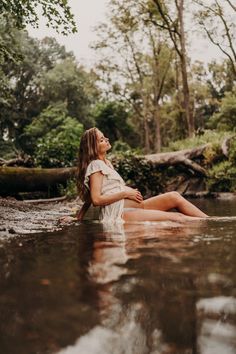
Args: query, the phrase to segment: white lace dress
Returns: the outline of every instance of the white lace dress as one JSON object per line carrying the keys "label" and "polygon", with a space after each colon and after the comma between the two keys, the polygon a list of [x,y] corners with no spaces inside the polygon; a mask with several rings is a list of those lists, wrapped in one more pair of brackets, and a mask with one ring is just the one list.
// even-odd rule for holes
{"label": "white lace dress", "polygon": [[[108,166],[104,161],[98,159],[92,161],[88,166],[86,171],[84,183],[87,188],[90,189],[89,184],[89,179],[90,175],[94,173],[99,171],[103,174],[103,178],[101,194],[106,195],[113,194],[124,190],[125,183],[121,176],[114,170],[112,166]],[[123,211],[124,207],[124,199],[118,201],[108,205],[100,207],[99,218],[100,222],[125,222],[122,218]]]}

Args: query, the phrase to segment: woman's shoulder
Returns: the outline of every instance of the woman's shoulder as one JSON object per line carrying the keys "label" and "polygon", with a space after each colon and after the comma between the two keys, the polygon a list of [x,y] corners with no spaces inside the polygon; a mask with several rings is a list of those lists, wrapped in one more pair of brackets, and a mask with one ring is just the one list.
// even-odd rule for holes
{"label": "woman's shoulder", "polygon": [[106,166],[106,164],[103,160],[97,159],[93,160],[89,163],[89,164],[87,168],[95,167]]}
{"label": "woman's shoulder", "polygon": [[96,160],[92,160],[87,167],[86,174],[90,174],[95,172],[98,171],[102,171],[103,173],[107,172],[108,174],[107,169],[109,169],[109,168],[104,161],[103,161],[99,159],[94,159]]}

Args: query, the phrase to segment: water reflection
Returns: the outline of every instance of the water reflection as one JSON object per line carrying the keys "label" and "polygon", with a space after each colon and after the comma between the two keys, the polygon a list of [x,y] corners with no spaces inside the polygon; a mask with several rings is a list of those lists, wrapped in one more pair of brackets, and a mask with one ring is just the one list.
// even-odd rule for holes
{"label": "water reflection", "polygon": [[[203,231],[207,224],[197,223],[183,226],[166,223],[155,224],[155,223],[119,225],[115,230],[109,225],[104,226],[102,238],[94,238],[93,255],[89,268],[89,272],[93,280],[99,284],[98,293],[100,316],[100,324],[78,340],[75,345],[67,348],[60,353],[181,353],[196,353],[199,348],[203,354],[206,346],[201,339],[199,344],[198,333],[199,329],[198,316],[198,308],[196,294],[196,280],[197,276],[190,265],[181,266],[182,261],[193,256],[192,246],[195,240],[189,237]],[[200,339],[202,337],[200,328]]]}
{"label": "water reflection", "polygon": [[220,354],[236,352],[236,255],[235,220],[222,222],[218,220],[192,223],[181,225],[166,223],[148,223],[116,225],[116,227],[87,222],[55,233],[13,239],[0,247],[0,284],[1,288],[0,303],[0,351],[5,354],[49,353],[72,354],[111,354],[155,354],[187,354],[191,353]]}

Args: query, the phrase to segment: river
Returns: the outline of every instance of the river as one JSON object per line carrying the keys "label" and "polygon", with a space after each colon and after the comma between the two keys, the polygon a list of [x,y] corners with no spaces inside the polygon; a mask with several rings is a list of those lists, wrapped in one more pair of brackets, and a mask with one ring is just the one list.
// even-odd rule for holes
{"label": "river", "polygon": [[193,222],[183,225],[172,224],[167,222],[157,223],[128,224],[114,227],[106,227],[96,222],[87,221],[80,224],[67,227],[60,231],[12,237],[0,242],[0,354],[43,354],[47,353],[68,354],[189,354],[232,354],[236,352],[236,200],[193,200],[208,214],[224,218]]}

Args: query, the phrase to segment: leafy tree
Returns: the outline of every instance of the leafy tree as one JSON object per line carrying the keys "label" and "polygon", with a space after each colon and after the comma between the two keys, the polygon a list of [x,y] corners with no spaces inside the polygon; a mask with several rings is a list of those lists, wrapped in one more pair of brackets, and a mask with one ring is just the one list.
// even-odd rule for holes
{"label": "leafy tree", "polygon": [[[40,41],[28,36],[27,32],[13,29],[9,29],[14,33],[15,43],[11,44],[9,39],[9,46],[13,45],[21,60],[17,61],[4,61],[1,67],[0,74],[1,81],[0,86],[2,93],[0,101],[0,136],[5,139],[13,141],[17,149],[28,150],[28,141],[25,139],[24,132],[25,127],[31,123],[34,117],[38,116],[48,105],[60,102],[65,102],[68,110],[68,115],[74,117],[87,127],[93,125],[93,121],[90,115],[90,108],[94,103],[98,96],[99,92],[95,85],[96,77],[93,72],[87,72],[81,67],[79,67],[74,57],[73,53],[66,51],[64,46],[59,45],[55,39],[51,38],[45,38]],[[6,31],[5,27],[0,27],[0,31]]]}
{"label": "leafy tree", "polygon": [[204,31],[207,37],[226,57],[230,64],[232,73],[236,80],[236,48],[235,43],[236,35],[235,37],[236,29],[236,8],[230,0],[225,0],[220,3],[218,0],[211,0],[210,3],[205,1],[199,0],[194,0],[195,4],[199,6],[195,16],[198,22]]}
{"label": "leafy tree", "polygon": [[[5,61],[2,65],[3,79],[2,83],[6,86],[1,88],[5,94],[5,99],[0,102],[0,109],[1,132],[10,139],[13,139],[18,147],[22,146],[21,134],[22,134],[25,126],[30,123],[33,117],[39,114],[42,109],[48,105],[43,101],[40,79],[45,71],[49,70],[53,66],[55,66],[56,62],[67,56],[71,57],[71,53],[66,54],[64,47],[58,45],[55,40],[46,39],[39,41],[28,36],[27,32],[12,29],[16,43],[14,48],[21,60],[17,61]],[[53,56],[49,54],[53,52]]]}
{"label": "leafy tree", "polygon": [[50,70],[45,73],[40,81],[40,85],[42,88],[42,95],[46,105],[60,101],[65,102],[68,110],[69,115],[74,117],[83,124],[87,128],[93,125],[90,114],[90,106],[96,102],[94,101],[98,98],[99,92],[94,83],[96,78],[93,72],[87,73],[82,67],[79,67],[74,58],[68,58],[58,63]]}
{"label": "leafy tree", "polygon": [[28,24],[38,28],[39,18],[39,13],[42,12],[42,15],[46,18],[48,27],[51,26],[59,32],[60,27],[63,34],[66,34],[72,32],[76,32],[76,25],[74,19],[74,17],[68,4],[68,0],[2,0],[0,4],[0,14],[3,16],[9,16],[13,19],[15,27],[19,29],[23,29]]}
{"label": "leafy tree", "polygon": [[186,119],[189,137],[193,135],[195,130],[195,126],[193,113],[191,107],[190,92],[188,78],[188,61],[186,47],[186,37],[184,25],[185,10],[184,6],[186,1],[182,0],[176,0],[171,2],[167,1],[163,2],[162,0],[151,0],[155,6],[155,10],[153,6],[150,7],[150,21],[160,28],[164,31],[167,31],[168,34],[180,63],[180,69],[182,81],[182,86],[183,100],[182,104]]}
{"label": "leafy tree", "polygon": [[136,135],[133,128],[129,123],[129,113],[123,104],[115,102],[102,102],[97,104],[94,110],[93,114],[97,127],[107,136],[108,136],[112,144],[116,141],[120,140],[124,142],[129,143],[129,145],[134,146],[137,142],[138,135]]}
{"label": "leafy tree", "polygon": [[234,91],[233,90],[236,83],[236,76],[235,78],[232,71],[232,67],[227,59],[219,63],[214,60],[208,64],[208,70],[207,81],[206,79],[212,97],[218,100],[220,100],[224,97],[226,92]]}
{"label": "leafy tree", "polygon": [[69,116],[65,104],[60,103],[55,106],[49,106],[36,118],[33,121],[25,130],[25,137],[27,137],[31,143],[31,150],[35,159],[36,164],[45,167],[59,167],[72,166],[75,162],[77,152],[80,139],[83,132],[83,126],[76,119]]}
{"label": "leafy tree", "polygon": [[[110,2],[110,20],[108,24],[102,24],[98,29],[101,38],[96,44],[95,48],[100,51],[102,58],[98,66],[100,77],[107,83],[109,92],[108,97],[115,97],[128,103],[133,112],[132,116],[132,120],[140,136],[142,144],[147,152],[160,150],[161,145],[160,116],[160,105],[161,101],[166,94],[171,85],[172,76],[171,67],[173,58],[165,39],[157,28],[150,21],[146,22],[146,8],[143,9],[145,2],[132,0],[128,2],[114,0]],[[110,51],[106,51],[109,47]]]}
{"label": "leafy tree", "polygon": [[221,104],[219,108],[219,112],[214,114],[210,119],[209,124],[211,128],[216,128],[220,130],[224,130],[235,131],[236,123],[236,91],[232,92],[226,93],[225,97],[222,99]]}
{"label": "leafy tree", "polygon": [[[74,17],[68,4],[68,0],[2,0],[0,3],[0,20],[6,22],[8,28],[10,23],[15,28],[20,30],[25,28],[28,23],[34,27],[38,27],[40,14],[46,18],[48,27],[51,27],[65,35],[76,32],[77,31]],[[4,39],[0,37],[0,64],[1,62],[1,56],[8,60],[17,60],[17,52],[14,52],[13,48],[8,46],[8,43]],[[11,37],[14,42],[14,36],[11,36]]]}

